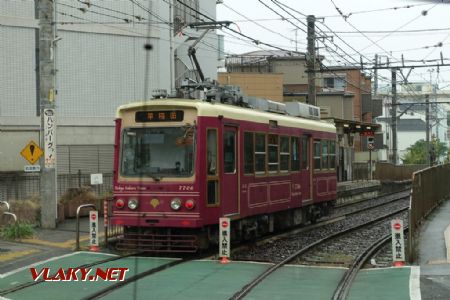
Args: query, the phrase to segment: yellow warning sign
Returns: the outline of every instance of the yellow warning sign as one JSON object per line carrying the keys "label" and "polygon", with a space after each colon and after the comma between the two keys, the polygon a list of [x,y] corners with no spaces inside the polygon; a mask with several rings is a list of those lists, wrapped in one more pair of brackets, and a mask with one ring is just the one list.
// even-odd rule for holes
{"label": "yellow warning sign", "polygon": [[42,156],[43,152],[40,148],[34,141],[30,141],[22,150],[20,153],[29,163],[33,164],[37,161],[38,161],[41,156]]}

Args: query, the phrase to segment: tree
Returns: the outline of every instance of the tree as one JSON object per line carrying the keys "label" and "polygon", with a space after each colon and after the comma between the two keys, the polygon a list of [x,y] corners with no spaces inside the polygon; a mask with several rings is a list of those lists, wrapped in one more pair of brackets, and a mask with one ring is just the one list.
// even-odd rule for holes
{"label": "tree", "polygon": [[[407,152],[402,158],[404,164],[427,164],[427,150],[426,143],[422,138],[414,144],[407,148]],[[430,155],[432,162],[437,161],[441,158],[445,158],[447,155],[448,149],[446,144],[438,140],[440,139],[434,139],[430,143]]]}

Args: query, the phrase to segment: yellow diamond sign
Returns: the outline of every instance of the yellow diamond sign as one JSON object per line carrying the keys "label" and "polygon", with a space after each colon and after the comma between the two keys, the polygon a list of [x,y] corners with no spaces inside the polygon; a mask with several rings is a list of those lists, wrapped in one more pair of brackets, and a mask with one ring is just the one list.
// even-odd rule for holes
{"label": "yellow diamond sign", "polygon": [[40,148],[34,141],[30,141],[22,150],[20,153],[29,163],[33,164],[37,161],[38,161],[41,156],[42,156],[43,152]]}

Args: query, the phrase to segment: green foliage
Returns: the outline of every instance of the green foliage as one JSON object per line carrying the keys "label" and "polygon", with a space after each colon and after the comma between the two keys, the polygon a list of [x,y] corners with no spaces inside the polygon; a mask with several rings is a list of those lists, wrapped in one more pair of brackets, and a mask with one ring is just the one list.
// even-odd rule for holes
{"label": "green foliage", "polygon": [[33,236],[34,232],[32,225],[31,225],[27,223],[20,222],[17,222],[10,224],[3,227],[0,233],[0,237],[7,240],[13,240],[25,238]]}
{"label": "green foliage", "polygon": [[[407,148],[407,152],[402,158],[404,164],[427,164],[427,149],[425,140],[421,139],[414,144]],[[430,150],[433,151],[434,149],[435,161],[442,157],[446,157],[448,150],[446,144],[441,142],[438,139],[430,142]]]}

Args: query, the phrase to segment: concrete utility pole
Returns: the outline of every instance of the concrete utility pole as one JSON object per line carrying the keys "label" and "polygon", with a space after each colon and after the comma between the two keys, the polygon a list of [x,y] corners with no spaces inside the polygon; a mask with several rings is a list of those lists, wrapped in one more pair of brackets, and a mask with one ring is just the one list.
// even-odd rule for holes
{"label": "concrete utility pole", "polygon": [[54,4],[53,0],[36,0],[39,20],[39,72],[40,106],[41,128],[40,134],[41,138],[41,145],[44,151],[44,159],[41,159],[40,198],[41,196],[41,227],[53,230],[56,226],[57,206],[56,188],[57,186],[56,171],[56,149],[55,96],[55,69],[53,48],[55,43],[54,12]]}
{"label": "concrete utility pole", "polygon": [[307,103],[313,105],[317,105],[316,100],[315,72],[316,68],[315,38],[315,15],[308,15],[307,18],[307,61],[308,83],[308,96]]}
{"label": "concrete utility pole", "polygon": [[397,100],[396,79],[396,69],[392,67],[391,71],[392,97],[391,122],[392,136],[392,162],[395,166],[397,163]]}
{"label": "concrete utility pole", "polygon": [[426,124],[426,159],[427,165],[431,165],[430,154],[430,136],[429,132],[430,126],[430,120],[429,95],[427,95],[429,94],[425,95],[425,100],[426,106],[425,104]]}
{"label": "concrete utility pole", "polygon": [[379,55],[375,54],[375,61],[374,78],[374,96],[378,95],[377,94],[378,86],[378,68],[377,70],[378,64],[378,56]]}

